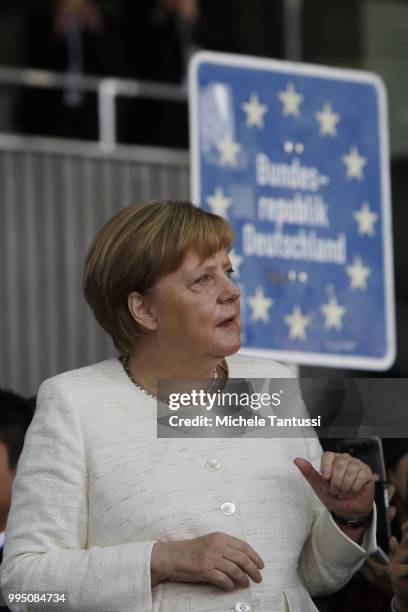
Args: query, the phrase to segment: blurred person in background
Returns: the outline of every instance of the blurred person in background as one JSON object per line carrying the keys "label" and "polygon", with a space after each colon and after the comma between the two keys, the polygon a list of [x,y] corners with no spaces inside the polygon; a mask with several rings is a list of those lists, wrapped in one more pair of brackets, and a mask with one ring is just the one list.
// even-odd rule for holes
{"label": "blurred person in background", "polygon": [[392,488],[392,503],[396,511],[393,517],[392,531],[399,541],[402,536],[402,525],[408,521],[408,438],[388,438],[383,440],[384,457],[387,470],[388,480]]}
{"label": "blurred person in background", "polygon": [[124,18],[124,33],[126,40],[126,59],[129,73],[136,78],[177,84],[181,84],[185,77],[188,58],[195,46],[194,39],[194,30],[200,18],[200,12],[198,0],[141,0],[137,2],[124,0],[123,4]]}
{"label": "blurred person in background", "polygon": [[[236,26],[238,20],[236,15],[237,7],[232,0],[122,0],[123,16],[124,56],[128,78],[180,85],[186,84],[188,61],[193,52],[202,48],[211,50],[237,52],[239,48]],[[122,119],[119,124],[119,137],[121,141],[180,148],[188,148],[188,121],[187,102],[173,102],[166,100],[133,99],[119,101]]]}
{"label": "blurred person in background", "polygon": [[17,465],[23,446],[26,433],[32,418],[33,411],[32,400],[27,400],[13,392],[0,389],[0,565],[3,557],[4,534],[11,501],[12,486],[16,472]]}
{"label": "blurred person in background", "polygon": [[400,526],[401,538],[400,543],[394,535],[390,540],[390,550],[389,555],[390,559],[390,563],[387,567],[387,577],[391,590],[394,595],[387,612],[408,612],[408,520]]}
{"label": "blurred person in background", "polygon": [[[382,441],[384,456],[388,480],[390,486],[389,491],[389,496],[391,504],[390,511],[390,516],[392,520],[392,531],[394,538],[394,542],[403,538],[404,534],[402,530],[403,524],[408,525],[408,439],[404,438],[384,438]],[[364,575],[374,588],[381,590],[384,593],[391,596],[393,592],[393,587],[390,574],[391,566],[381,564],[374,559],[368,558],[361,570]]]}
{"label": "blurred person in background", "polygon": [[395,594],[391,604],[391,612],[408,612],[408,522],[404,522],[401,527],[401,539],[400,543],[393,535],[390,542],[390,557],[391,561],[389,569],[389,574],[393,590]]}
{"label": "blurred person in background", "polygon": [[[392,564],[383,564],[369,556],[364,564],[347,586],[334,596],[330,598],[329,612],[390,612],[390,603],[395,591],[392,572],[397,575],[393,562],[393,552],[396,542],[402,538],[408,531],[408,438],[383,438],[382,443],[388,482],[388,496],[390,500],[389,517],[390,515],[393,537],[393,546],[388,553]],[[405,549],[408,536],[404,536],[403,547]],[[400,593],[404,592],[405,582],[400,588]],[[408,590],[405,599],[408,604]],[[403,553],[400,557],[405,558]],[[401,575],[405,575],[403,571]]]}
{"label": "blurred person in background", "polygon": [[[120,210],[99,232],[86,255],[83,292],[100,325],[111,336],[119,356],[48,379],[40,387],[36,412],[19,462],[6,532],[4,557],[0,580],[4,592],[66,592],[64,609],[73,611],[144,612],[160,609],[176,612],[207,610],[316,612],[310,594],[333,592],[347,582],[375,546],[374,477],[369,466],[347,454],[323,452],[313,429],[301,437],[264,439],[246,437],[212,438],[157,437],[158,409],[170,399],[160,395],[159,380],[171,379],[178,390],[219,389],[231,378],[292,378],[289,367],[269,360],[236,354],[241,345],[240,290],[233,280],[229,253],[235,239],[227,220],[181,201],[149,201]],[[296,382],[285,398],[292,410],[305,411]],[[28,604],[9,607],[23,612],[36,606]]]}
{"label": "blurred person in background", "polygon": [[[195,29],[200,17],[199,0],[123,0],[123,30],[125,49],[125,61],[129,78],[177,85],[181,85],[185,79],[188,58],[195,48]],[[119,139],[129,143],[138,143],[183,148],[188,148],[188,125],[187,102],[174,102],[167,100],[139,99],[119,100]]]}
{"label": "blurred person in background", "polygon": [[[21,65],[76,76],[86,75],[107,76],[179,85],[185,84],[188,60],[192,53],[201,48],[220,51],[238,52],[240,48],[237,22],[234,18],[237,8],[232,0],[41,0],[29,2],[25,12],[25,30]],[[99,127],[96,94],[82,92],[73,85],[64,89],[23,88],[14,113],[14,129],[18,132],[38,135],[97,140]],[[175,102],[167,99],[129,98],[118,96],[117,101],[117,134],[119,142],[183,148],[188,148],[188,123],[187,100]]]}
{"label": "blurred person in background", "polygon": [[[23,65],[33,68],[50,70],[73,76],[120,74],[122,62],[119,27],[119,14],[113,2],[99,2],[95,0],[50,0],[29,5],[25,18],[25,27]],[[73,85],[62,89],[23,89],[15,117],[15,127],[17,131],[25,133],[83,139],[98,139],[96,95],[84,92]]]}

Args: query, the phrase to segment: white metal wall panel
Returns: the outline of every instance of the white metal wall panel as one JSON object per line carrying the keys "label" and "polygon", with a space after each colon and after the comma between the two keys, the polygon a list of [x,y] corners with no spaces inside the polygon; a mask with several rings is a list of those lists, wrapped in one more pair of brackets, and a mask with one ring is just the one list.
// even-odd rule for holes
{"label": "white metal wall panel", "polygon": [[79,367],[111,356],[116,353],[110,340],[94,321],[82,295],[82,272],[85,253],[96,233],[103,223],[122,207],[150,198],[189,198],[188,154],[184,152],[144,148],[119,147],[113,155],[102,154],[95,145],[54,140],[31,139],[0,135],[0,386],[27,395],[34,395],[41,381],[62,371]]}

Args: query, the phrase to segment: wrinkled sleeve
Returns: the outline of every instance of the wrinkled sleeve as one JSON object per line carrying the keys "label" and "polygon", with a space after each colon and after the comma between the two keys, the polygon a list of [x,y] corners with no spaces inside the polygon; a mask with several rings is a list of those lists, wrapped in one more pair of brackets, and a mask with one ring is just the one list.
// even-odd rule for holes
{"label": "wrinkled sleeve", "polygon": [[[337,525],[329,512],[306,483],[309,490],[312,520],[310,533],[303,547],[299,562],[299,574],[309,592],[313,596],[324,595],[339,589],[347,583],[355,572],[361,567],[367,556],[376,550],[376,510],[374,506],[374,516],[371,524],[366,530],[360,545],[349,538]],[[319,471],[321,456],[323,452],[317,437],[308,439],[309,453],[309,460]]]}
{"label": "wrinkled sleeve", "polygon": [[[88,512],[88,480],[86,455],[80,422],[72,401],[66,396],[63,383],[55,379],[49,379],[40,386],[35,415],[27,433],[13,486],[11,507],[7,523],[3,562],[1,567],[0,584],[6,603],[10,593],[66,593],[65,604],[42,603],[40,608],[76,611],[125,612],[129,611],[150,612],[152,608],[150,573],[150,556],[154,541],[131,542],[112,546],[87,548]],[[38,610],[38,604],[7,604],[14,611]]]}

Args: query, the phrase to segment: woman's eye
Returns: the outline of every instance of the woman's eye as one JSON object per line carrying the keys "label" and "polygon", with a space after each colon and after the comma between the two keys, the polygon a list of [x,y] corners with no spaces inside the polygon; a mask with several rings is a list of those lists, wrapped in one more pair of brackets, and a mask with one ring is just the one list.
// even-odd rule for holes
{"label": "woman's eye", "polygon": [[202,275],[194,281],[194,284],[203,284],[208,281],[210,277],[209,274],[204,274]]}
{"label": "woman's eye", "polygon": [[[201,285],[205,284],[210,281],[211,277],[211,275],[207,273],[206,273],[204,274],[203,274],[199,277],[192,283],[195,285]],[[225,270],[225,274],[230,278],[234,274],[235,270],[232,268],[230,268]]]}

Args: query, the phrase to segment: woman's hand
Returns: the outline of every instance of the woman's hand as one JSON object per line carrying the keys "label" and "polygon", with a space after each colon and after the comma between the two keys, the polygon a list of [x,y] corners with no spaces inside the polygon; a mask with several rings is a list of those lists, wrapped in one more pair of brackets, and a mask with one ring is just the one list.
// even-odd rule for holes
{"label": "woman's hand", "polygon": [[370,513],[373,507],[375,492],[375,484],[376,478],[368,465],[346,453],[341,454],[330,452],[324,452],[321,459],[321,475],[306,459],[296,458],[294,462],[319,498],[329,511],[342,518],[354,520],[359,519]]}
{"label": "woman's hand", "polygon": [[152,586],[163,580],[211,583],[227,591],[231,591],[237,588],[244,588],[250,586],[249,578],[259,584],[263,578],[258,570],[264,567],[263,561],[251,546],[244,541],[240,539],[221,532],[214,532],[194,539],[171,542],[158,542],[154,544],[151,556],[151,572]]}

